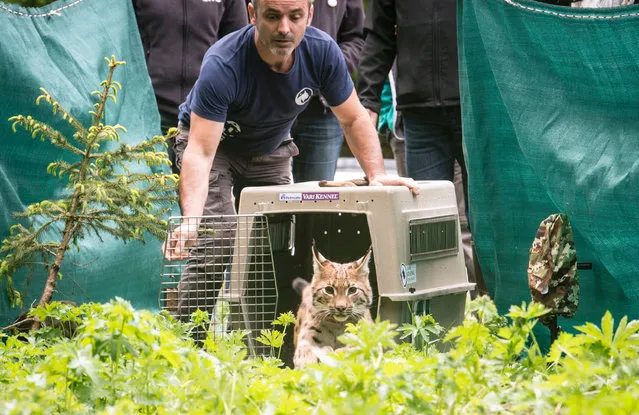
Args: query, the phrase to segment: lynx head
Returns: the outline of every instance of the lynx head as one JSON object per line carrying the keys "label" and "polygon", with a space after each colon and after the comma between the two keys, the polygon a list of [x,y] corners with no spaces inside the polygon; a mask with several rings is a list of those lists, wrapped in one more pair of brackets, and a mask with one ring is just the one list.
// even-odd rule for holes
{"label": "lynx head", "polygon": [[342,322],[349,320],[355,322],[362,318],[367,310],[371,307],[373,295],[369,280],[369,264],[372,248],[368,249],[364,256],[355,261],[343,264],[327,260],[317,249],[314,242],[312,247],[314,272],[311,284],[311,289],[313,297],[313,316],[319,319],[327,319]]}

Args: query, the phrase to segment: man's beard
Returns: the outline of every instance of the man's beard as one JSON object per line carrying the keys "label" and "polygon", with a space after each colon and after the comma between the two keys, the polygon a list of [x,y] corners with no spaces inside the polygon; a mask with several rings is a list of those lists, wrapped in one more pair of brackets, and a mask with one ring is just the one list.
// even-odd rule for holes
{"label": "man's beard", "polygon": [[[272,54],[280,56],[287,56],[291,55],[295,47],[294,39],[292,35],[286,36],[279,36],[275,38],[270,41],[269,48]],[[287,42],[281,44],[277,42],[282,40],[286,40]]]}

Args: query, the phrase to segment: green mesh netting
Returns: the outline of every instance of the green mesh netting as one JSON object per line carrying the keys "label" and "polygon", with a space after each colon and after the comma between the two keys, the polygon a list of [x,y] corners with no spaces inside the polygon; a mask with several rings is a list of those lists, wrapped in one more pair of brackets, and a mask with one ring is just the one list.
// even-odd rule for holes
{"label": "green mesh netting", "polygon": [[[106,123],[124,125],[129,132],[122,134],[122,141],[132,143],[159,133],[159,116],[147,71],[132,4],[130,0],[61,0],[42,8],[22,8],[0,2],[0,25],[2,32],[0,39],[0,129],[0,238],[4,238],[15,221],[11,214],[37,201],[55,198],[64,191],[64,182],[46,174],[46,167],[50,162],[63,156],[61,150],[33,138],[23,131],[12,132],[8,117],[18,114],[31,115],[40,120],[51,123],[65,133],[72,133],[67,124],[51,114],[50,106],[33,104],[43,86],[70,112],[87,126],[90,122],[88,111],[96,99],[90,95],[107,76],[108,68],[104,58],[112,55],[128,63],[116,69],[114,78],[124,86],[118,97],[118,105],[107,104]],[[150,236],[146,245],[139,243],[124,244],[107,236],[102,241],[93,236],[82,241],[80,253],[73,250],[67,255],[55,299],[79,302],[91,301],[106,301],[117,295],[129,300],[137,307],[156,309],[161,261],[160,242]],[[24,300],[26,307],[41,294],[46,274],[42,266],[35,264],[33,273],[21,272],[14,283],[19,290],[30,285]],[[19,311],[10,308],[4,284],[0,283],[0,324],[11,321]]]}
{"label": "green mesh netting", "polygon": [[572,225],[579,263],[592,263],[592,269],[580,269],[581,297],[579,311],[565,326],[599,320],[607,308],[617,316],[638,317],[639,267],[639,78],[639,6],[591,10],[547,5],[529,0],[458,0],[458,21],[464,138],[467,157],[472,229],[481,266],[491,294],[503,312],[510,305],[530,300],[526,279],[529,250],[540,221],[552,213],[566,213]]}

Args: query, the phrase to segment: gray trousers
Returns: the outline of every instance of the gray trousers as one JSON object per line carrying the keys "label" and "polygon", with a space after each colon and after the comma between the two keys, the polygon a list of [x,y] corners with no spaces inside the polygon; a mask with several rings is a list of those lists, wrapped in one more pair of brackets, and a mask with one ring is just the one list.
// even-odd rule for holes
{"label": "gray trousers", "polygon": [[[201,221],[198,239],[190,251],[191,255],[182,274],[178,287],[177,317],[181,320],[188,321],[192,313],[199,309],[212,313],[215,305],[215,298],[223,283],[231,261],[237,223],[233,216],[239,207],[240,193],[244,187],[288,184],[292,182],[292,158],[298,154],[298,149],[292,140],[284,143],[270,154],[257,156],[246,156],[226,151],[219,146],[209,176],[208,194],[204,209],[204,216],[212,216]],[[180,132],[175,141],[174,147],[177,167],[181,170],[183,153],[188,143],[189,130],[179,125]]]}

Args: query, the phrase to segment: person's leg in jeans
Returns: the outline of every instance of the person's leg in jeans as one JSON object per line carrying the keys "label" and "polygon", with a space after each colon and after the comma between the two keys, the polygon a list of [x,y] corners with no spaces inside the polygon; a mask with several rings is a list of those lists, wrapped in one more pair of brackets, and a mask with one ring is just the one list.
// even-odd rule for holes
{"label": "person's leg in jeans", "polygon": [[411,113],[404,113],[405,146],[407,175],[416,180],[453,180],[454,156],[450,128],[444,118],[444,113],[439,109],[433,109],[427,118]]}
{"label": "person's leg in jeans", "polygon": [[407,172],[408,176],[416,180],[447,180],[453,182],[455,161],[457,161],[461,169],[466,211],[465,214],[468,218],[467,175],[462,145],[461,112],[458,106],[426,110],[422,116],[411,113],[404,114],[404,125]]}
{"label": "person's leg in jeans", "polygon": [[343,143],[343,133],[340,123],[331,111],[327,109],[325,114],[301,115],[296,121],[291,132],[294,141],[299,150],[299,155],[293,159],[293,177],[295,182],[327,180],[334,180],[337,162]]}

